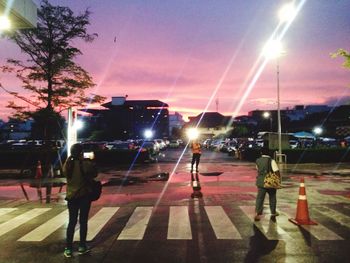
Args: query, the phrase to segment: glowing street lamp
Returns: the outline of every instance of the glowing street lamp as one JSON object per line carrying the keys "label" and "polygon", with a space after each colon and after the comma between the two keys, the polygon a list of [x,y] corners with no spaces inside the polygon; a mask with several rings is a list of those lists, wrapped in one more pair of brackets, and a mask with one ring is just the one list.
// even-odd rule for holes
{"label": "glowing street lamp", "polygon": [[195,128],[189,128],[187,131],[187,136],[189,139],[190,140],[194,140],[198,139],[199,135],[199,131]]}
{"label": "glowing street lamp", "polygon": [[323,129],[320,127],[316,127],[313,129],[313,133],[317,136],[321,135],[323,133]]}
{"label": "glowing street lamp", "polygon": [[276,39],[272,39],[268,41],[264,47],[263,52],[263,53],[267,60],[268,59],[275,59],[281,56],[283,52],[282,45],[280,41]]}
{"label": "glowing street lamp", "polygon": [[153,136],[153,131],[149,129],[148,129],[144,131],[144,137],[147,139],[151,139]]}
{"label": "glowing street lamp", "polygon": [[265,112],[264,111],[262,115],[265,119],[269,119],[270,121],[270,130],[272,133],[272,116],[270,112],[266,111]]}
{"label": "glowing street lamp", "polygon": [[3,15],[1,15],[0,18],[0,31],[5,30],[9,30],[11,27],[11,23],[8,17]]}
{"label": "glowing street lamp", "polygon": [[77,130],[81,130],[84,126],[84,122],[81,120],[77,119],[74,124],[74,128]]}
{"label": "glowing street lamp", "polygon": [[296,17],[297,13],[297,11],[293,3],[291,3],[293,2],[285,4],[279,11],[278,14],[280,21],[281,22],[291,22]]}

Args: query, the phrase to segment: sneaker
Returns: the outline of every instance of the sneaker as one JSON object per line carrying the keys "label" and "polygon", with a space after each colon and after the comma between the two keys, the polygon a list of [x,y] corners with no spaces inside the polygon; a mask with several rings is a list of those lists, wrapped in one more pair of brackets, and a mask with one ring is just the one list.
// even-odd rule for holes
{"label": "sneaker", "polygon": [[274,217],[281,215],[277,212],[276,212],[273,214],[270,215]]}
{"label": "sneaker", "polygon": [[256,215],[254,218],[254,221],[260,221],[261,217],[260,215]]}
{"label": "sneaker", "polygon": [[79,246],[78,250],[78,254],[81,255],[83,255],[88,253],[92,250],[86,246]]}
{"label": "sneaker", "polygon": [[64,252],[64,256],[68,258],[72,257],[73,253],[72,254],[72,249],[66,248],[65,248]]}

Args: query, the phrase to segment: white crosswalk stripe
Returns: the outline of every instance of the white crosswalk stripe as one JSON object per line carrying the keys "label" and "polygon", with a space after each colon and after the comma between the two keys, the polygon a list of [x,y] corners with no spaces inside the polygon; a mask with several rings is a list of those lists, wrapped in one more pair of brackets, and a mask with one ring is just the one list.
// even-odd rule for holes
{"label": "white crosswalk stripe", "polygon": [[350,228],[350,217],[336,211],[327,207],[323,207],[321,208],[316,208],[315,210],[324,215],[332,219],[342,225],[348,228]]}
{"label": "white crosswalk stripe", "polygon": [[18,240],[19,241],[28,241],[35,242],[41,241],[43,240],[54,232],[65,224],[67,220],[68,216],[68,210],[66,210],[61,213],[43,224],[27,234]]}
{"label": "white crosswalk stripe", "polygon": [[[295,213],[295,209],[285,207],[280,209],[281,213],[275,222],[271,220],[268,214],[259,222],[254,222],[254,206],[238,206],[241,210],[264,236],[269,240],[285,240],[287,244],[292,244],[293,238],[305,238],[300,228],[287,220]],[[189,206],[170,206],[167,232],[167,240],[192,240],[192,228],[196,230],[198,222],[189,218],[196,219],[195,215],[201,212],[200,208],[192,210]],[[221,206],[202,206],[208,218],[204,217],[199,217],[209,222],[212,229],[217,239],[234,240],[238,240],[242,239],[240,228],[235,226],[233,219],[234,215],[228,212]],[[130,216],[126,224],[121,231],[117,238],[119,240],[141,240],[143,239],[154,212],[154,207],[136,207]],[[25,224],[31,224],[31,220],[51,210],[53,208],[35,208],[18,215],[19,208],[0,208],[0,219],[4,222],[0,224],[0,237],[6,234],[10,236],[10,231],[14,230]],[[43,223],[21,237],[16,237],[18,241],[25,242],[41,242],[47,238],[59,229],[63,229],[68,223],[68,210],[64,210],[58,214],[54,215],[51,219],[46,216]],[[120,207],[101,207],[89,220],[87,240],[90,241],[94,239],[112,219],[115,214],[119,212]],[[343,240],[343,238],[326,227],[321,224],[316,225],[306,225],[300,226],[312,236],[319,240]],[[350,217],[327,207],[317,207],[316,211],[328,217],[332,220],[350,229]],[[75,234],[75,240],[79,240],[78,229]],[[62,231],[60,235],[63,240],[64,239]],[[13,216],[10,214],[16,212]]]}
{"label": "white crosswalk stripe", "polygon": [[[343,238],[338,235],[321,224],[319,223],[316,225],[303,225],[299,226],[301,227],[307,231],[317,239],[320,240],[343,240]],[[294,216],[291,216],[295,213],[295,209],[287,209],[285,208],[281,210],[286,213],[290,218],[294,218]]]}
{"label": "white crosswalk stripe", "polygon": [[[263,217],[260,221],[256,222],[254,222],[255,226],[263,233],[268,240],[282,240],[291,239],[290,235],[283,229],[279,226],[277,222],[274,222],[267,217]],[[255,211],[255,207],[251,206],[240,206],[240,208],[250,219],[252,222],[254,219]],[[279,215],[282,216],[284,215]]]}
{"label": "white crosswalk stripe", "polygon": [[0,236],[1,236],[22,225],[40,215],[52,209],[50,208],[35,208],[31,210],[12,219],[8,221],[1,224],[0,225]]}
{"label": "white crosswalk stripe", "polygon": [[188,240],[192,239],[192,235],[190,221],[188,210],[188,206],[171,206],[170,209],[167,239],[176,239],[174,240],[183,239]]}
{"label": "white crosswalk stripe", "polygon": [[242,239],[242,238],[236,227],[234,226],[232,222],[227,215],[224,210],[221,206],[205,206],[205,209],[216,236],[219,239]]}
{"label": "white crosswalk stripe", "polygon": [[145,232],[152,213],[153,207],[137,207],[130,218],[125,227],[118,237],[118,240],[142,240]]}
{"label": "white crosswalk stripe", "polygon": [[10,213],[18,209],[16,208],[0,208],[0,216]]}
{"label": "white crosswalk stripe", "polygon": [[[119,207],[103,207],[91,218],[89,219],[88,224],[88,231],[86,240],[89,241],[93,240],[96,236],[102,229],[112,217],[119,209]],[[80,240],[79,235],[79,231],[78,229],[75,233],[74,238],[75,242]]]}

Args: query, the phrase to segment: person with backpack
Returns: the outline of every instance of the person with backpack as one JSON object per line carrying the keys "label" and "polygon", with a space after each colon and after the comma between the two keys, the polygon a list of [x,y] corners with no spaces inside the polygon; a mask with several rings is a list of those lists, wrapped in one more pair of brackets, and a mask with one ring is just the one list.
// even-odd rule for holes
{"label": "person with backpack", "polygon": [[67,180],[67,192],[66,197],[69,214],[69,221],[66,233],[66,246],[64,252],[64,257],[72,257],[73,253],[73,239],[78,217],[79,214],[80,234],[80,241],[78,251],[80,255],[90,252],[90,249],[86,246],[86,241],[88,225],[88,217],[92,201],[90,196],[91,190],[89,182],[93,180],[97,175],[97,170],[95,164],[89,159],[84,159],[83,152],[83,148],[82,144],[78,143],[71,146],[71,154],[67,159],[64,165],[63,170]]}

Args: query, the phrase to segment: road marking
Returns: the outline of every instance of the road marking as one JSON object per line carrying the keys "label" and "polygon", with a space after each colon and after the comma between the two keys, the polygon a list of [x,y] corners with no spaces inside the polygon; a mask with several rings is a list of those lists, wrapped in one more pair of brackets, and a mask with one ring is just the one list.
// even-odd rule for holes
{"label": "road marking", "polygon": [[[301,227],[307,231],[317,239],[320,240],[343,240],[343,238],[338,235],[321,224],[320,225],[317,221],[318,225],[300,225],[300,227]],[[292,209],[288,209],[284,208],[283,211],[290,217],[294,218],[294,216],[290,216],[293,214]]]}
{"label": "road marking", "polygon": [[320,208],[316,208],[315,210],[316,210],[320,213],[334,220],[340,224],[347,227],[348,228],[350,228],[350,217],[336,211],[327,207],[322,206],[324,207]]}
{"label": "road marking", "polygon": [[216,236],[219,239],[242,239],[242,238],[236,227],[233,224],[221,206],[205,206],[205,209]]}
{"label": "road marking", "polygon": [[[92,217],[89,219],[88,224],[88,231],[87,235],[86,240],[89,241],[93,240],[96,236],[98,234],[111,218],[119,209],[119,207],[103,207]],[[75,234],[74,235],[74,241],[79,241],[80,239],[79,234],[79,230],[76,230]]]}
{"label": "road marking", "polygon": [[66,223],[68,219],[68,210],[66,210],[61,213],[43,224],[27,234],[18,240],[19,241],[26,241],[24,242],[36,241],[36,242],[44,240],[46,238]]}
{"label": "road marking", "polygon": [[40,215],[52,209],[50,208],[35,208],[8,221],[4,223],[0,224],[0,236],[1,236],[7,233],[23,224]]}
{"label": "road marking", "polygon": [[130,218],[123,230],[118,237],[118,240],[142,240],[149,221],[152,213],[153,207],[137,207]]}
{"label": "road marking", "polygon": [[13,211],[17,210],[17,208],[0,208],[0,216],[7,214]]}
{"label": "road marking", "polygon": [[168,230],[167,239],[173,239],[177,240],[182,239],[190,240],[192,239],[192,235],[190,221],[189,217],[188,208],[187,206],[171,206],[170,209],[169,219]]}
{"label": "road marking", "polygon": [[[279,222],[273,222],[267,215],[266,217],[263,215],[260,221],[255,222],[254,220],[255,212],[255,207],[251,206],[239,206],[240,208],[249,218],[261,232],[269,240],[284,240],[291,239],[290,235],[277,224]],[[283,218],[283,215],[278,216]]]}

